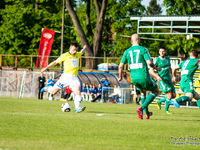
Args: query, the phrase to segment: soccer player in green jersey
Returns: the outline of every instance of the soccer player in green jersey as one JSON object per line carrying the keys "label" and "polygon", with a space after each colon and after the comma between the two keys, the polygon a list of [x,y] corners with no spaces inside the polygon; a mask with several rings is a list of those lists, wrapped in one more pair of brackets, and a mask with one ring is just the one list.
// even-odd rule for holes
{"label": "soccer player in green jersey", "polygon": [[197,105],[200,109],[200,98],[199,94],[194,91],[193,82],[193,78],[195,71],[199,68],[200,64],[200,60],[198,58],[197,60],[198,54],[199,53],[195,50],[192,50],[190,53],[190,58],[180,63],[178,67],[174,68],[173,67],[172,74],[173,78],[172,79],[175,83],[176,81],[176,71],[179,69],[181,69],[181,77],[180,86],[181,90],[185,93],[185,96],[182,96],[176,99],[176,100],[179,104],[179,102],[189,101],[193,99],[194,97],[197,101]]}
{"label": "soccer player in green jersey", "polygon": [[158,71],[158,75],[163,79],[158,82],[160,87],[161,91],[166,94],[166,97],[164,99],[160,99],[158,102],[157,100],[158,108],[161,109],[161,103],[164,102],[165,102],[165,111],[167,114],[171,114],[170,113],[168,109],[169,109],[170,104],[174,104],[175,107],[179,107],[179,105],[175,100],[171,100],[171,99],[176,97],[175,89],[171,79],[170,72],[172,71],[171,68],[170,59],[167,55],[166,57],[166,50],[164,48],[160,48],[159,50],[159,54],[160,56],[156,58],[155,62],[155,66],[162,68],[160,69],[162,70]]}
{"label": "soccer player in green jersey", "polygon": [[[119,65],[119,76],[118,81],[122,81],[122,74],[123,66],[127,61],[129,65],[130,76],[132,80],[132,82],[141,92],[141,100],[144,102],[141,107],[140,107],[136,110],[138,114],[138,119],[143,119],[143,110],[145,111],[146,115],[146,119],[149,119],[152,114],[148,111],[148,106],[154,99],[159,92],[158,86],[157,85],[153,78],[151,78],[149,73],[148,66],[149,66],[159,71],[161,69],[160,68],[155,66],[151,59],[148,49],[144,47],[139,45],[140,41],[139,36],[138,34],[134,34],[131,36],[131,40],[132,46],[125,51]],[[159,75],[155,73],[152,68],[151,73],[152,74],[158,79],[156,80],[162,80],[159,76]],[[152,93],[150,93],[146,98],[146,91],[152,91]]]}

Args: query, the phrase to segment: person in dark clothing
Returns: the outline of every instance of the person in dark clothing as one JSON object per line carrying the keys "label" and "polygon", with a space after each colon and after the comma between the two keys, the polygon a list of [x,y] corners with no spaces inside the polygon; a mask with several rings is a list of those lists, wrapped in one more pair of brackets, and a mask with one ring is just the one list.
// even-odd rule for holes
{"label": "person in dark clothing", "polygon": [[39,85],[38,89],[39,87],[38,98],[39,99],[43,99],[43,92],[41,92],[41,90],[45,85],[46,79],[43,75],[43,74],[42,72],[38,78],[38,83],[39,81],[38,87]]}
{"label": "person in dark clothing", "polygon": [[101,99],[102,89],[102,84],[100,82],[97,88],[97,94],[96,92],[97,96],[92,100],[90,101],[92,102],[96,102],[96,100]]}
{"label": "person in dark clothing", "polygon": [[104,102],[107,102],[108,98],[109,91],[110,85],[110,83],[106,77],[102,79],[101,80],[100,82],[102,83],[102,87],[103,99]]}

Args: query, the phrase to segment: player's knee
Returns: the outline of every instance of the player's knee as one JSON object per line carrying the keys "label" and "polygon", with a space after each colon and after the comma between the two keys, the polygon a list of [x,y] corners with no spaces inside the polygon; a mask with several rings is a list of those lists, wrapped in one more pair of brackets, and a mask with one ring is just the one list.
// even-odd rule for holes
{"label": "player's knee", "polygon": [[77,95],[81,95],[81,91],[80,86],[76,86],[74,87],[73,87],[72,91]]}
{"label": "player's knee", "polygon": [[58,89],[54,87],[52,87],[51,91],[50,89],[50,94],[53,95],[57,93]]}
{"label": "player's knee", "polygon": [[186,93],[185,95],[190,98],[191,101],[193,98],[193,94],[191,93]]}

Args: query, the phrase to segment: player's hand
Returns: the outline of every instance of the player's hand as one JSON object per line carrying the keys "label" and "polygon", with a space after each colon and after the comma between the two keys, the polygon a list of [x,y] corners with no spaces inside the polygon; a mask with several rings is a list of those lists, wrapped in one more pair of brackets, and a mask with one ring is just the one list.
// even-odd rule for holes
{"label": "player's hand", "polygon": [[118,79],[119,83],[122,79],[120,76]]}
{"label": "player's hand", "polygon": [[158,71],[161,71],[161,68],[160,67],[156,67],[157,72]]}
{"label": "player's hand", "polygon": [[84,44],[83,49],[86,49],[87,46],[85,45]]}
{"label": "player's hand", "polygon": [[42,70],[41,68],[41,73],[43,73],[46,69],[47,68],[43,68]]}

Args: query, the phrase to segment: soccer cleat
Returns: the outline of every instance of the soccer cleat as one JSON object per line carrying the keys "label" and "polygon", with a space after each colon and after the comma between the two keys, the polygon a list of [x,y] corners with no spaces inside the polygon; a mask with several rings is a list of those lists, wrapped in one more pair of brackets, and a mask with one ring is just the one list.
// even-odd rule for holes
{"label": "soccer cleat", "polygon": [[142,120],[143,118],[143,111],[141,107],[136,110],[138,114],[138,118]]}
{"label": "soccer cleat", "polygon": [[161,104],[158,100],[157,102],[157,107],[160,111],[161,109]]}
{"label": "soccer cleat", "polygon": [[151,116],[154,114],[151,112],[149,112],[149,114],[145,116],[146,119],[150,119],[150,115]]}
{"label": "soccer cleat", "polygon": [[79,113],[85,110],[86,108],[86,106],[81,106],[83,107],[80,107],[76,109],[75,108],[75,112]]}
{"label": "soccer cleat", "polygon": [[165,111],[166,114],[173,114],[169,111]]}
{"label": "soccer cleat", "polygon": [[175,100],[170,100],[169,104],[171,104],[178,108],[181,106],[176,102],[178,101]]}

